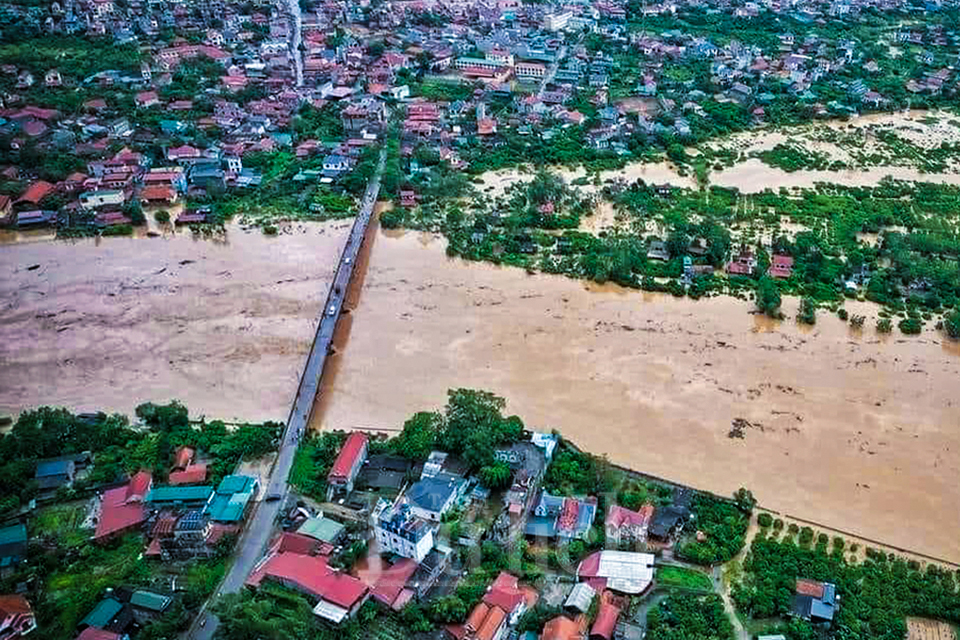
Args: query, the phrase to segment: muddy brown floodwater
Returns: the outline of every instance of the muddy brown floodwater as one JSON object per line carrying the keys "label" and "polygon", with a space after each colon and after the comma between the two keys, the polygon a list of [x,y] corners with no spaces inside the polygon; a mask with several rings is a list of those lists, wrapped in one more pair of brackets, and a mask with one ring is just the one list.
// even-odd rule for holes
{"label": "muddy brown floodwater", "polygon": [[[508,398],[508,409],[537,429],[556,428],[583,447],[635,469],[727,495],[742,485],[751,488],[764,506],[865,537],[954,561],[960,560],[960,510],[960,398],[955,394],[960,373],[960,350],[932,331],[911,339],[897,334],[880,339],[870,327],[859,334],[823,311],[815,327],[802,329],[792,321],[771,322],[750,314],[750,303],[726,297],[695,301],[594,286],[568,279],[446,258],[443,241],[414,233],[388,235],[376,236],[364,287],[326,380],[325,398],[314,418],[313,428],[397,428],[414,412],[443,406],[448,387],[486,388]],[[743,438],[729,438],[733,421],[744,419]],[[869,306],[855,305],[850,311],[871,313]]]}
{"label": "muddy brown floodwater", "polygon": [[295,225],[291,233],[272,238],[232,225],[219,240],[193,238],[189,231],[158,238],[109,238],[71,242],[55,241],[17,242],[0,246],[0,413],[14,413],[39,405],[64,405],[75,409],[131,412],[139,402],[179,399],[195,414],[231,420],[285,420],[298,385],[299,373],[313,337],[314,326],[351,222]]}

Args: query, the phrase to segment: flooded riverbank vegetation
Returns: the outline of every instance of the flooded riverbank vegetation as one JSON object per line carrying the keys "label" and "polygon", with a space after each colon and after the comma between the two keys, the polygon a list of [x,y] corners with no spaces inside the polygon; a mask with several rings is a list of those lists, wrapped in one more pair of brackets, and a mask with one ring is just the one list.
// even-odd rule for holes
{"label": "flooded riverbank vegetation", "polygon": [[771,301],[771,291],[805,298],[803,319],[810,325],[818,305],[836,311],[848,299],[869,300],[885,307],[883,314],[899,317],[908,328],[941,322],[960,297],[960,186],[887,180],[874,187],[848,187],[824,183],[815,187],[745,194],[736,189],[713,186],[697,189],[643,183],[606,182],[600,189],[583,189],[548,171],[539,171],[528,181],[509,184],[501,197],[475,193],[468,199],[431,201],[413,210],[394,209],[386,226],[407,226],[441,233],[448,239],[448,255],[647,290],[699,297],[722,294],[753,299],[760,284],[766,287],[757,303],[760,310],[776,318],[780,300]]}

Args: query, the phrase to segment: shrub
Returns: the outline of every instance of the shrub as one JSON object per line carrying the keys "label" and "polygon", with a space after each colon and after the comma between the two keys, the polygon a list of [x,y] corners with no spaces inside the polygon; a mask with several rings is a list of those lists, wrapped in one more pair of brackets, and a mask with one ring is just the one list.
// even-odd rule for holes
{"label": "shrub", "polygon": [[170,213],[164,210],[160,210],[155,213],[154,217],[157,222],[161,224],[165,224],[170,222]]}
{"label": "shrub", "polygon": [[762,528],[767,528],[771,526],[773,522],[772,516],[768,513],[761,513],[758,517],[758,525]]}
{"label": "shrub", "polygon": [[783,530],[782,529],[785,523],[779,518],[778,518],[774,520],[773,525],[773,529],[777,531]]}
{"label": "shrub", "polygon": [[838,317],[843,321],[847,321],[849,315],[846,309],[842,308],[840,308],[837,312]]}
{"label": "shrub", "polygon": [[960,339],[960,310],[955,310],[944,317],[944,328],[948,336],[955,339]]}
{"label": "shrub", "polygon": [[278,233],[278,228],[272,225],[264,226],[262,230],[264,235],[272,236],[276,236]]}
{"label": "shrub", "polygon": [[801,301],[797,317],[798,321],[804,324],[813,325],[816,323],[816,303],[812,298],[804,297]]}
{"label": "shrub", "polygon": [[812,542],[814,534],[812,528],[805,526],[800,531],[799,542],[801,546],[807,546]]}
{"label": "shrub", "polygon": [[921,333],[923,324],[920,318],[916,316],[910,316],[898,322],[898,326],[901,332],[908,335],[916,335]]}
{"label": "shrub", "polygon": [[797,533],[799,530],[798,524],[792,523],[788,526],[788,533],[792,535]]}
{"label": "shrub", "polygon": [[887,334],[892,332],[892,321],[888,318],[881,318],[877,320],[876,329],[879,334],[880,333]]}

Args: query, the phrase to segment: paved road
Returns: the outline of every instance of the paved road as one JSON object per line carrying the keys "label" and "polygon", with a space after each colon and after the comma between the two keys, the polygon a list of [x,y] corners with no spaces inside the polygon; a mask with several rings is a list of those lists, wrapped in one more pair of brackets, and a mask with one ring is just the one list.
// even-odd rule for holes
{"label": "paved road", "polygon": [[[263,498],[250,518],[238,543],[233,562],[214,598],[222,594],[238,592],[265,550],[281,506],[288,490],[288,479],[300,437],[305,432],[318,389],[325,362],[360,248],[364,239],[380,189],[380,179],[385,163],[386,149],[381,151],[378,169],[367,187],[361,206],[342,253],[335,277],[322,310],[313,344],[300,380],[300,384],[285,428],[276,461],[266,486],[261,489]],[[185,637],[194,640],[212,640],[219,622],[205,605]]]}

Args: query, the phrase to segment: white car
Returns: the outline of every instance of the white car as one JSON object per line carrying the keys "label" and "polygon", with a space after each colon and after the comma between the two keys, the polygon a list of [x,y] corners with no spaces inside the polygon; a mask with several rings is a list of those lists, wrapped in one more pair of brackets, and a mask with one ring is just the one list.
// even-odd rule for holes
{"label": "white car", "polygon": [[336,305],[330,305],[327,311],[328,316],[334,316],[336,313],[337,308]]}

